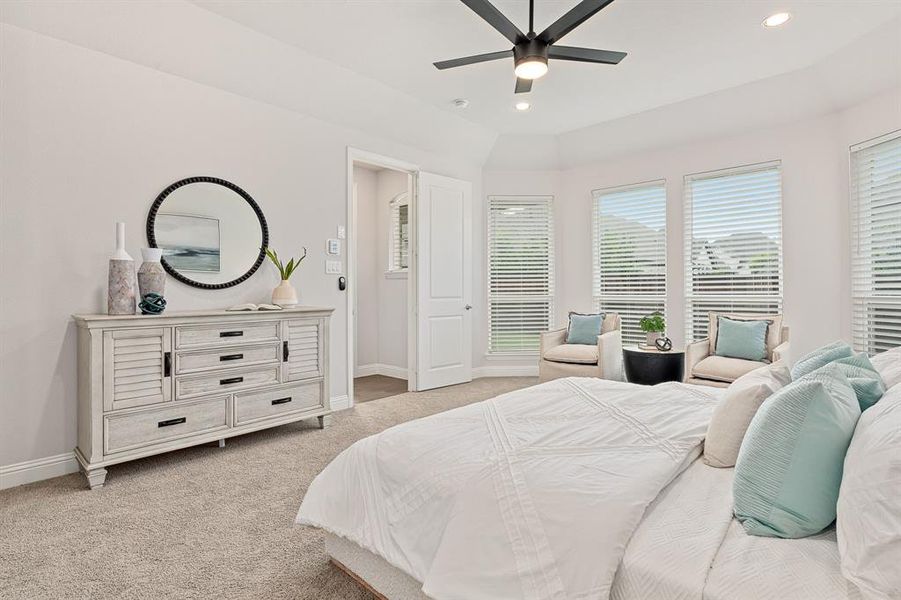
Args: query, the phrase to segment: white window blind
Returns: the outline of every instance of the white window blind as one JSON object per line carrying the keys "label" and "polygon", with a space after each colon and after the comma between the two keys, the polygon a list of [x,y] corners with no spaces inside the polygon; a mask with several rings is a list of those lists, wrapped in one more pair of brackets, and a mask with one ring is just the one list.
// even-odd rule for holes
{"label": "white window blind", "polygon": [[708,312],[736,312],[756,314],[777,314],[782,312],[783,284],[781,165],[777,162],[686,176],[684,181],[685,205],[685,249],[686,338],[690,341],[706,338],[708,331]]}
{"label": "white window blind", "polygon": [[408,195],[404,193],[391,201],[390,205],[389,256],[389,272],[407,271],[409,264],[409,208]]}
{"label": "white window blind", "polygon": [[666,302],[666,206],[665,183],[663,180],[633,185],[593,191],[593,296],[598,311],[619,313],[622,321],[622,334],[624,342],[636,343],[643,340],[645,336],[638,324],[641,317],[657,311],[665,314]]}
{"label": "white window blind", "polygon": [[854,346],[859,350],[873,354],[901,345],[901,130],[851,148],[852,290],[852,325]]}
{"label": "white window blind", "polygon": [[510,196],[492,196],[488,198],[489,300],[490,320],[489,353],[535,353],[539,346],[539,333],[549,330],[553,319],[554,270],[552,197]]}

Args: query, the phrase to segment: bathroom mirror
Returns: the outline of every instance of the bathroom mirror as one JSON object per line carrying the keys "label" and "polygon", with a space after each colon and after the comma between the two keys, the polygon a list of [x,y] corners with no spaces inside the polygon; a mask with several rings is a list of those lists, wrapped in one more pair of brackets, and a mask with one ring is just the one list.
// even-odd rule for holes
{"label": "bathroom mirror", "polygon": [[207,289],[220,289],[237,285],[251,276],[262,263],[268,243],[268,228],[263,214],[256,202],[242,189],[228,181],[211,177],[191,177],[173,183],[160,193],[152,205],[147,218],[147,235],[149,246],[163,249],[162,264],[168,273],[178,280],[192,286]]}

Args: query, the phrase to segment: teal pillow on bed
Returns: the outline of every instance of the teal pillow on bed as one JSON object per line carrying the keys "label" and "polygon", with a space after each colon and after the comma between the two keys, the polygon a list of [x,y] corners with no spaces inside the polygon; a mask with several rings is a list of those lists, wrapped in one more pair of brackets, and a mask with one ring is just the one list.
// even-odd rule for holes
{"label": "teal pillow on bed", "polygon": [[862,412],[872,406],[881,399],[886,390],[883,380],[872,364],[866,353],[859,353],[850,357],[839,359],[830,364],[835,365],[847,378],[857,397]]}
{"label": "teal pillow on bed", "polygon": [[845,342],[840,340],[814,350],[801,358],[793,366],[791,372],[794,381],[836,360],[851,357],[853,354],[852,348]]}
{"label": "teal pillow on bed", "polygon": [[604,317],[604,313],[592,314],[582,314],[571,312],[569,315],[569,323],[566,340],[566,344],[596,345],[600,334]]}
{"label": "teal pillow on bed", "polygon": [[830,364],[782,388],[765,401],[754,417],[742,443],[736,463],[733,487],[735,515],[750,535],[788,538],[806,537],[822,531],[834,521],[845,456],[860,414],[860,407],[855,393],[839,365]]}
{"label": "teal pillow on bed", "polygon": [[755,361],[762,361],[768,358],[766,347],[767,332],[770,322],[765,320],[735,320],[727,317],[719,316],[717,324],[715,355]]}

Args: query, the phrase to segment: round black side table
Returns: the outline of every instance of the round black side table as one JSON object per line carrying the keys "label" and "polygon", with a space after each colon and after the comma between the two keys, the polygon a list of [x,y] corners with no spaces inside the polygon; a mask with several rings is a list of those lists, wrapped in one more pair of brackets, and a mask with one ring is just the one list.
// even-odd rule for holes
{"label": "round black side table", "polygon": [[673,381],[682,381],[684,373],[684,361],[685,355],[684,351],[673,350],[665,352],[653,349],[635,346],[623,348],[623,364],[627,382],[645,385],[653,385],[664,382]]}

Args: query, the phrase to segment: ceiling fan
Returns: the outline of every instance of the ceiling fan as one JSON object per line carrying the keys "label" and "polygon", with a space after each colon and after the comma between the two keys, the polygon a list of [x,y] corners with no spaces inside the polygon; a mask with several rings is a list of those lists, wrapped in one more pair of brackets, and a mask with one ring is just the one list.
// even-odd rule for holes
{"label": "ceiling fan", "polygon": [[542,77],[548,70],[548,59],[555,59],[616,65],[628,54],[621,52],[555,45],[557,41],[614,1],[612,0],[583,0],[538,35],[533,31],[534,9],[534,0],[529,1],[529,31],[526,35],[487,0],[460,0],[515,45],[509,50],[476,55],[433,63],[436,68],[442,70],[477,63],[513,57],[517,79],[514,93],[525,93],[531,90],[533,80]]}

